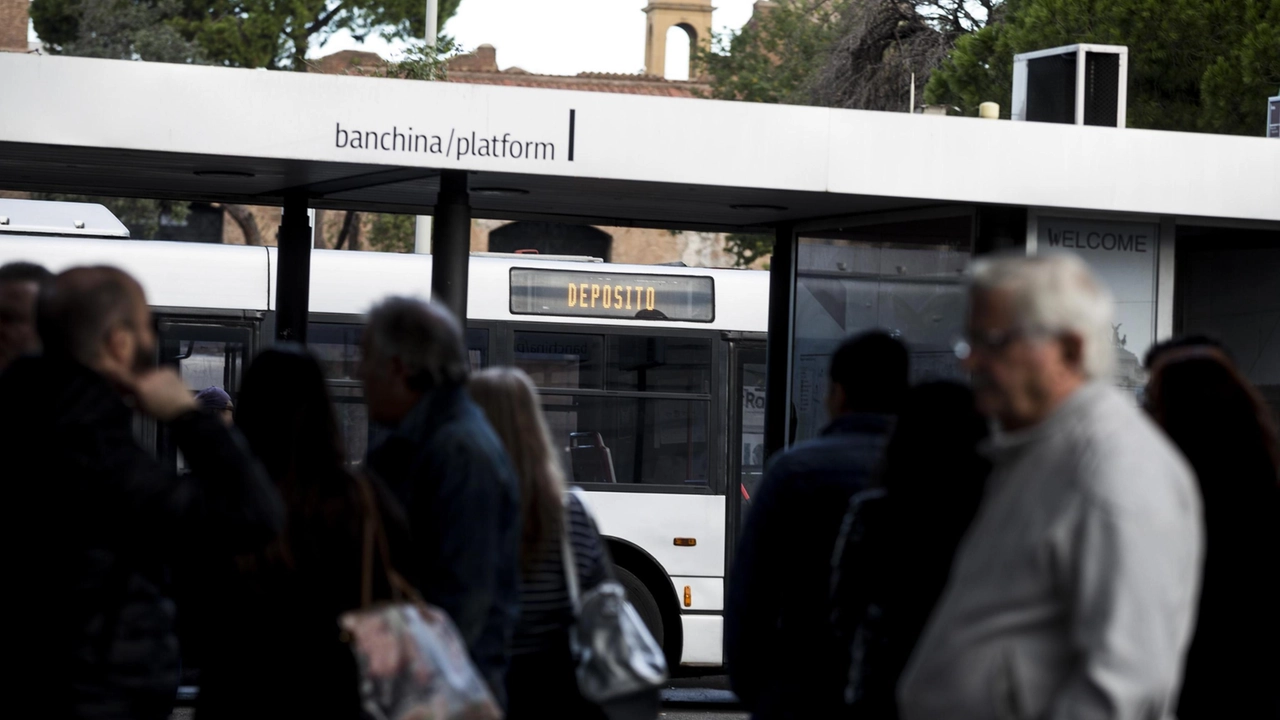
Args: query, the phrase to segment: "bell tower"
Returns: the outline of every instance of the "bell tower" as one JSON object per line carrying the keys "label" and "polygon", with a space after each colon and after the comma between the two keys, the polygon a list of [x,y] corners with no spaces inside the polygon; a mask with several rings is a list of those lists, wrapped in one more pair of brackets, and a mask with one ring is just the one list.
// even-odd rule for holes
{"label": "bell tower", "polygon": [[644,11],[647,17],[645,64],[646,75],[665,77],[665,65],[668,29],[679,26],[690,38],[690,79],[694,78],[694,48],[707,48],[710,44],[713,8],[710,0],[650,0]]}

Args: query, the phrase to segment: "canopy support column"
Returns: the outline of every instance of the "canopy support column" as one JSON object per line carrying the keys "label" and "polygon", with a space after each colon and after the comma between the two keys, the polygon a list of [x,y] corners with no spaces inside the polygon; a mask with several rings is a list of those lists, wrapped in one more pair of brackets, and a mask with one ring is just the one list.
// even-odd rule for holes
{"label": "canopy support column", "polygon": [[466,325],[471,222],[471,208],[469,204],[468,177],[466,172],[446,170],[441,173],[440,184],[432,229],[432,297],[454,313],[462,325]]}
{"label": "canopy support column", "polygon": [[279,228],[276,283],[276,339],[281,342],[306,343],[309,308],[309,288],[312,236],[308,210],[308,196],[301,192],[285,195],[281,224]]}
{"label": "canopy support column", "polygon": [[794,225],[784,224],[776,227],[776,240],[770,264],[770,285],[766,366],[765,449],[766,460],[789,445],[789,433],[791,418],[791,371],[794,337],[794,323],[795,283],[798,245]]}

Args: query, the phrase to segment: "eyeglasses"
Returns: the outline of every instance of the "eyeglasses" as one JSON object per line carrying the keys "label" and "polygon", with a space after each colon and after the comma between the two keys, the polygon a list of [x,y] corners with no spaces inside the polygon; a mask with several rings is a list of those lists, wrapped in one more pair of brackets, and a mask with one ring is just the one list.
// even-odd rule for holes
{"label": "eyeglasses", "polygon": [[953,350],[957,358],[963,360],[968,358],[976,351],[982,351],[991,354],[998,354],[1019,339],[1044,336],[1045,332],[1039,330],[1020,328],[1005,330],[992,330],[979,333],[966,332],[965,336],[954,344]]}

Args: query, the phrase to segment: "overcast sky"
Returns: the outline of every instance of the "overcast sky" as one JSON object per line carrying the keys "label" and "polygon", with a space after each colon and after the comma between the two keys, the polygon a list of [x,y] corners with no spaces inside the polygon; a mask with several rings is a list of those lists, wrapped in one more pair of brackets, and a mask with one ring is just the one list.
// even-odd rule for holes
{"label": "overcast sky", "polygon": [[[496,47],[498,64],[503,69],[514,66],[539,74],[573,75],[582,72],[636,73],[644,68],[645,0],[462,0],[458,14],[444,27],[466,51],[486,43]],[[739,28],[749,19],[754,0],[715,0],[713,22],[716,29]],[[313,48],[311,55],[322,56],[339,50],[364,48],[387,56],[396,49],[379,38],[371,38],[362,46],[349,37],[334,36],[323,48]],[[687,67],[687,52],[683,62],[670,55],[668,65]]]}

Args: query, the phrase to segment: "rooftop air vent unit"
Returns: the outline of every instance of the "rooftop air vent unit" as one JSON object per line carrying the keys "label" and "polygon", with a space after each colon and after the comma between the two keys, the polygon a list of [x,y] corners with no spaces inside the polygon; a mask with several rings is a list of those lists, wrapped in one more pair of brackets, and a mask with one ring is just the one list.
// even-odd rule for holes
{"label": "rooftop air vent unit", "polygon": [[1127,46],[1078,44],[1015,55],[1013,75],[1012,120],[1021,120],[1124,128],[1126,118]]}

